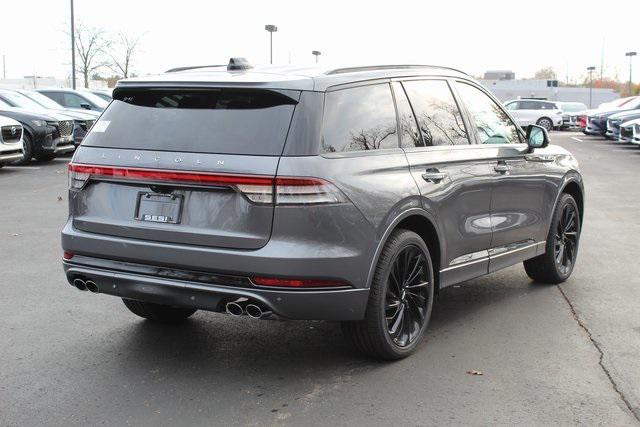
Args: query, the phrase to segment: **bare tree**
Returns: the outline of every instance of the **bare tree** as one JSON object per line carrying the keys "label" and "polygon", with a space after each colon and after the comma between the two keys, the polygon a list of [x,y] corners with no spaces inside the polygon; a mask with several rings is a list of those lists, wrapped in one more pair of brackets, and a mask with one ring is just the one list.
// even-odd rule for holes
{"label": "bare tree", "polygon": [[129,77],[131,71],[132,61],[132,57],[138,46],[141,36],[133,36],[120,33],[117,40],[114,44],[114,48],[110,51],[109,55],[111,59],[111,64],[109,64],[109,68],[114,72],[121,75],[124,78]]}
{"label": "bare tree", "polygon": [[109,45],[109,41],[105,37],[104,32],[101,28],[90,27],[79,23],[76,27],[75,37],[76,49],[79,60],[77,64],[76,71],[82,74],[84,78],[84,83],[85,89],[89,84],[89,78],[92,73],[105,66],[106,62],[102,58]]}
{"label": "bare tree", "polygon": [[557,75],[555,71],[552,67],[546,67],[538,70],[534,75],[534,79],[543,80],[557,80]]}

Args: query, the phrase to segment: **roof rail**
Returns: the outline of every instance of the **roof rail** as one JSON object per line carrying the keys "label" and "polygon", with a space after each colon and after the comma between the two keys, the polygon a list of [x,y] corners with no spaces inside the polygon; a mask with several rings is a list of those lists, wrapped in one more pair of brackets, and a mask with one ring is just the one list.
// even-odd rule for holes
{"label": "roof rail", "polygon": [[467,75],[469,74],[455,68],[431,65],[406,65],[383,65],[365,66],[357,67],[339,68],[327,71],[325,74],[329,75],[347,73],[355,72],[372,71],[382,70],[405,69],[411,69],[434,68],[438,68],[450,70],[458,72]]}
{"label": "roof rail", "polygon": [[220,67],[226,67],[226,65],[216,64],[214,65],[208,65],[192,66],[178,67],[167,70],[166,73],[177,72],[190,70],[203,68]]}

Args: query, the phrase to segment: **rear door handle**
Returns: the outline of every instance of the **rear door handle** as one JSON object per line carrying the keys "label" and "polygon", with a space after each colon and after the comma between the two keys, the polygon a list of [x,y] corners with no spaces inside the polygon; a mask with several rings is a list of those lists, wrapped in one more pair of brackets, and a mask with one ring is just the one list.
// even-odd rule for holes
{"label": "rear door handle", "polygon": [[506,173],[511,170],[511,166],[508,165],[503,163],[500,163],[494,166],[494,168],[495,171],[502,174]]}
{"label": "rear door handle", "polygon": [[425,181],[430,182],[437,183],[441,181],[448,176],[448,174],[443,172],[441,172],[437,169],[427,169],[422,175],[422,177]]}

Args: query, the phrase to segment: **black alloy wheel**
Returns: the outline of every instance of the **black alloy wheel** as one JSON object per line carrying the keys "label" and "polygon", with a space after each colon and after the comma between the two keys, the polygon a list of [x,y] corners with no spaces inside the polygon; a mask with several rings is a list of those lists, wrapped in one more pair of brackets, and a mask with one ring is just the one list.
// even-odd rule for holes
{"label": "black alloy wheel", "polygon": [[578,215],[573,204],[566,204],[563,208],[562,213],[558,222],[555,236],[554,249],[555,260],[558,266],[559,271],[563,274],[569,273],[573,267],[577,251],[578,237]]}
{"label": "black alloy wheel", "polygon": [[425,255],[420,248],[414,245],[409,245],[397,254],[388,277],[388,283],[385,301],[385,317],[387,325],[387,331],[394,343],[400,347],[406,347],[412,344],[420,334],[425,323],[428,307],[429,297],[428,286],[430,285],[428,277],[428,266]]}

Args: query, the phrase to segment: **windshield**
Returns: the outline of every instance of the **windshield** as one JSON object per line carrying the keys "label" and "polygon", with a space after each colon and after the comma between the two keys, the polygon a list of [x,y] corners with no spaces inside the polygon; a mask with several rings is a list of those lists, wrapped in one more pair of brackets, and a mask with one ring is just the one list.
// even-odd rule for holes
{"label": "windshield", "polygon": [[42,105],[41,105],[29,98],[17,92],[9,91],[0,91],[0,95],[9,103],[16,107],[31,109],[41,110],[43,109]]}
{"label": "windshield", "polygon": [[109,103],[103,99],[92,93],[91,92],[81,91],[81,95],[95,105],[101,108],[105,108],[107,107]]}
{"label": "windshield", "polygon": [[20,92],[25,96],[29,98],[44,107],[50,109],[63,109],[65,108],[53,100],[42,94],[38,92],[32,91],[28,91],[26,92]]}

